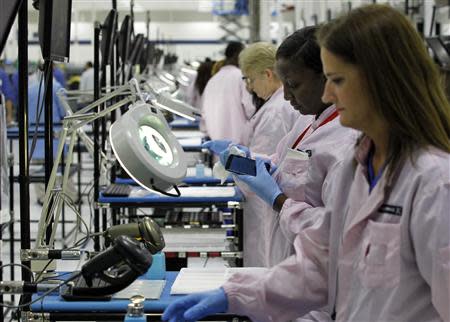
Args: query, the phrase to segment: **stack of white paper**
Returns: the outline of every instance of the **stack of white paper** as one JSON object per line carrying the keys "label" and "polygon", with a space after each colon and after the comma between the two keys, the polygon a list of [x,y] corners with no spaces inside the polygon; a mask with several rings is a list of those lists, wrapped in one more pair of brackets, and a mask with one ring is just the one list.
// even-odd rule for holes
{"label": "stack of white paper", "polygon": [[209,291],[218,288],[224,284],[231,275],[237,272],[250,272],[257,274],[259,274],[268,270],[264,268],[247,267],[245,268],[236,268],[214,269],[204,269],[186,268],[182,268],[171,288],[171,294],[188,294],[198,292]]}
{"label": "stack of white paper", "polygon": [[136,295],[140,295],[147,299],[159,299],[161,295],[165,285],[165,280],[136,280],[130,285],[126,288],[114,294],[112,297],[118,299],[128,299]]}

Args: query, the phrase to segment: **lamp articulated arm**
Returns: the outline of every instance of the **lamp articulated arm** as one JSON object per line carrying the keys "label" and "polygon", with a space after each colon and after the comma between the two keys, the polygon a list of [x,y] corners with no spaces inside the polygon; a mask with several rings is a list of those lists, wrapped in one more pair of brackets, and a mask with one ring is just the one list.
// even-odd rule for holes
{"label": "lamp articulated arm", "polygon": [[[133,78],[128,84],[118,88],[112,92],[95,101],[84,108],[64,118],[56,156],[45,194],[44,203],[38,225],[38,232],[36,242],[36,248],[51,248],[53,245],[56,231],[65,197],[64,192],[67,191],[67,186],[77,132],[85,125],[107,115],[116,109],[139,100],[145,102],[150,98],[147,94],[141,92],[137,81]],[[62,188],[56,188],[56,179],[59,166],[63,156],[65,142],[68,137],[70,138],[63,179]],[[127,91],[129,96],[110,106],[98,112],[89,112],[93,109],[105,103],[116,96],[124,95]],[[51,223],[53,217],[52,231],[48,243],[46,240],[46,229]]]}
{"label": "lamp articulated arm", "polygon": [[[78,137],[80,138],[87,150],[91,154],[92,158],[94,154],[94,143],[92,139],[86,134],[83,128],[78,128],[77,131]],[[65,110],[67,115],[70,116],[74,114],[74,113],[67,101],[67,90],[63,88],[58,90],[57,95]],[[105,173],[109,167],[108,164],[109,164],[108,159],[106,155],[103,151],[99,151],[101,156],[100,159],[100,167],[102,172]]]}

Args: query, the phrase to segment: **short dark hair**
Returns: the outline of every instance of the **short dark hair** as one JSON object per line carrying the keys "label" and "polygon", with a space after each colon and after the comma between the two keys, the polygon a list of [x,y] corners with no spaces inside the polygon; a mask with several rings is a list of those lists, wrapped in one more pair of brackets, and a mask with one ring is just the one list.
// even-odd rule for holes
{"label": "short dark hair", "polygon": [[316,33],[319,27],[311,26],[297,30],[283,41],[279,47],[276,54],[276,59],[285,59],[294,62],[298,61],[302,63],[307,67],[319,73],[323,72],[322,62],[320,56],[320,48],[316,40]]}
{"label": "short dark hair", "polygon": [[226,59],[237,58],[237,57],[239,54],[244,48],[244,44],[240,42],[232,41],[233,42],[229,42],[225,50],[225,55]]}

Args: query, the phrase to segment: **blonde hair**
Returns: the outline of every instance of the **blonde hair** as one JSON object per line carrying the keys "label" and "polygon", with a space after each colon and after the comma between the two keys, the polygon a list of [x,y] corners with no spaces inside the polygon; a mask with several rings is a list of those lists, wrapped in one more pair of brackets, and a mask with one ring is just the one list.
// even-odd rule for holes
{"label": "blonde hair", "polygon": [[433,146],[450,153],[450,105],[446,97],[439,73],[428,53],[423,41],[406,16],[386,5],[368,5],[352,10],[346,15],[320,28],[317,35],[320,46],[349,63],[358,67],[362,72],[368,84],[368,90],[373,106],[388,124],[389,132],[388,163],[392,171],[418,148]]}
{"label": "blonde hair", "polygon": [[273,70],[275,65],[276,55],[276,47],[270,43],[262,42],[258,42],[248,46],[240,53],[239,58],[239,66],[244,74],[248,74],[250,72],[257,73],[261,73],[268,69]]}

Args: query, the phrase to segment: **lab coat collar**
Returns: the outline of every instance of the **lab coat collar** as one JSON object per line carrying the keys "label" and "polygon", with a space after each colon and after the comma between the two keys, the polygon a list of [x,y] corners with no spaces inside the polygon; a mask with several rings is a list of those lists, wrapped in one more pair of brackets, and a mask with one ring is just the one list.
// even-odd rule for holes
{"label": "lab coat collar", "polygon": [[[356,161],[363,170],[367,179],[367,160],[372,144],[373,146],[373,142],[367,135],[363,135],[360,140],[356,147],[354,157]],[[387,167],[385,167],[383,175],[384,180],[384,185],[389,188],[393,186],[394,180],[396,176],[394,175],[387,179],[385,174],[389,172]],[[380,181],[379,183],[376,185],[380,185]]]}
{"label": "lab coat collar", "polygon": [[219,71],[223,70],[232,69],[240,69],[236,66],[234,65],[223,65],[225,66],[221,67]]}
{"label": "lab coat collar", "polygon": [[311,128],[313,131],[317,129],[322,123],[325,120],[333,113],[336,111],[336,106],[333,104],[324,110],[317,119],[315,119],[311,125]]}
{"label": "lab coat collar", "polygon": [[277,96],[284,95],[284,93],[283,86],[279,87],[271,96],[268,100],[269,101],[270,101],[277,98],[279,97]]}
{"label": "lab coat collar", "polygon": [[[373,143],[369,137],[363,136],[356,148],[354,157],[357,163],[353,182],[352,189],[357,189],[359,193],[353,193],[354,196],[358,195],[360,196],[359,200],[352,200],[348,211],[354,215],[350,218],[347,218],[348,224],[344,232],[344,236],[357,225],[377,212],[380,206],[387,201],[391,189],[394,183],[395,175],[387,177],[388,172],[388,167],[386,167],[379,181],[372,191],[369,196],[369,184],[367,176],[367,160],[370,149]],[[358,208],[352,210],[351,207]]]}
{"label": "lab coat collar", "polygon": [[[283,95],[283,87],[280,87],[269,97],[261,107],[257,110],[253,116],[257,115],[258,113],[259,112],[271,105],[270,103],[275,100],[278,100],[278,96]],[[263,113],[259,113],[260,116]]]}
{"label": "lab coat collar", "polygon": [[360,140],[356,148],[355,153],[355,159],[361,166],[366,167],[367,163],[367,158],[371,147],[373,143],[371,139],[367,136],[364,135]]}

